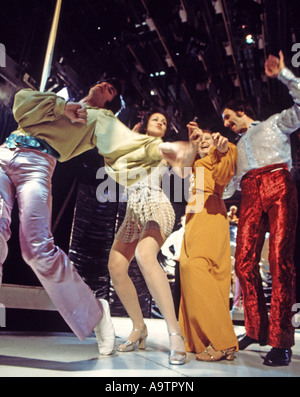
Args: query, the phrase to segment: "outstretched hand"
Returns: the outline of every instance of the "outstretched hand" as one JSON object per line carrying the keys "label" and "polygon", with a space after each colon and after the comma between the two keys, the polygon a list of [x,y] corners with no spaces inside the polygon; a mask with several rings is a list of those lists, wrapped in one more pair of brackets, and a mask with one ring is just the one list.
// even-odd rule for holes
{"label": "outstretched hand", "polygon": [[202,135],[202,130],[198,126],[196,122],[192,121],[187,124],[189,138],[189,142],[184,141],[170,142],[166,142],[159,145],[160,152],[163,159],[170,164],[172,168],[179,168],[182,170],[186,167],[191,167],[195,159],[198,149],[198,145]]}
{"label": "outstretched hand", "polygon": [[174,142],[164,142],[159,145],[160,152],[162,159],[166,161],[173,169],[179,176],[184,177],[188,175],[190,171],[190,167],[193,165],[197,152],[195,152],[191,146],[190,142],[182,141],[178,141]]}
{"label": "outstretched hand", "polygon": [[227,153],[228,149],[228,138],[222,136],[219,132],[211,134],[214,141],[214,145],[215,145],[217,150],[222,153]]}
{"label": "outstretched hand", "polygon": [[283,68],[285,67],[284,58],[282,51],[280,51],[279,54],[279,58],[275,56],[271,55],[269,55],[269,56],[265,63],[265,72],[268,77],[273,78],[277,77]]}
{"label": "outstretched hand", "polygon": [[203,130],[200,128],[199,127],[197,123],[193,121],[192,121],[187,124],[188,133],[191,149],[191,151],[198,152],[198,150],[199,144],[203,137]]}
{"label": "outstretched hand", "polygon": [[68,102],[66,103],[65,112],[65,116],[71,120],[73,122],[77,122],[82,124],[86,124],[87,120],[87,111],[83,104],[72,102]]}
{"label": "outstretched hand", "polygon": [[[203,129],[199,128],[197,123],[195,122],[189,122],[187,126],[189,135],[189,139],[191,146],[191,150],[195,152],[198,151],[199,144],[203,138]],[[212,137],[214,141],[214,144],[219,152],[224,153],[228,152],[228,139],[220,134],[219,132],[215,132],[217,133],[212,133]]]}
{"label": "outstretched hand", "polygon": [[192,121],[187,124],[188,134],[190,136],[192,134],[194,130],[199,128],[199,127],[197,123],[198,122]]}
{"label": "outstretched hand", "polygon": [[202,139],[203,135],[203,133],[202,129],[198,128],[194,128],[191,133],[189,131],[189,140],[192,148],[196,151],[198,151],[199,144]]}

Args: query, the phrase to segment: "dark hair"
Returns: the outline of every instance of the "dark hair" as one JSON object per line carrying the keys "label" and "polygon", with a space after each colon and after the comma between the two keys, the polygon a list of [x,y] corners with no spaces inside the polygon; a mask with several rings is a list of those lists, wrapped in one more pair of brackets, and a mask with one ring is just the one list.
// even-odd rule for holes
{"label": "dark hair", "polygon": [[241,100],[231,100],[224,104],[224,105],[222,108],[222,114],[226,108],[237,112],[238,111],[244,112],[247,116],[255,120],[256,119],[256,115],[254,110],[253,110],[252,106],[245,102]]}
{"label": "dark hair", "polygon": [[112,111],[114,114],[118,112],[122,107],[122,102],[123,86],[120,80],[116,78],[107,78],[109,79],[100,80],[91,86],[92,87],[103,82],[106,82],[110,84],[116,89],[117,93],[117,95],[111,100],[113,101],[107,101],[105,104],[105,108]]}
{"label": "dark hair", "polygon": [[161,114],[166,118],[167,122],[167,126],[165,134],[162,138],[163,141],[167,141],[171,136],[171,119],[168,113],[160,109],[152,108],[146,112],[143,116],[142,121],[141,119],[140,133],[146,134],[147,130],[147,126],[150,118],[153,114],[157,113]]}

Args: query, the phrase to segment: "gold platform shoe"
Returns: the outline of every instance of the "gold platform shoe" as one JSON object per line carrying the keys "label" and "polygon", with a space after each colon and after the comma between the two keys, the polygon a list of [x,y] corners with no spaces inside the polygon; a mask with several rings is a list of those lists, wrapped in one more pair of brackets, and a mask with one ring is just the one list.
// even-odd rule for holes
{"label": "gold platform shoe", "polygon": [[[137,329],[133,329],[131,335],[133,332],[140,333],[140,335],[137,335],[137,339],[133,339],[133,336],[130,335],[128,339],[124,344],[120,344],[117,348],[117,351],[122,352],[129,352],[134,350],[137,342],[139,343],[138,348],[143,351],[146,347],[146,340],[148,335],[148,331],[146,325],[144,325],[144,326],[141,330]],[[132,339],[129,338],[131,337]]]}

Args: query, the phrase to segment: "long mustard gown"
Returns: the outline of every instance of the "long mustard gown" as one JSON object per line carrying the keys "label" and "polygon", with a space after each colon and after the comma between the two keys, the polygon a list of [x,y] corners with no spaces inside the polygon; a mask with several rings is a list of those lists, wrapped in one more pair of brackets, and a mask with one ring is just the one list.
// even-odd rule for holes
{"label": "long mustard gown", "polygon": [[[192,195],[187,206],[185,231],[180,258],[181,299],[179,315],[179,321],[183,335],[186,339],[186,350],[190,352],[201,353],[210,343],[215,350],[223,350],[234,346],[238,351],[238,344],[230,315],[229,301],[231,277],[230,231],[226,208],[222,196],[225,186],[233,178],[237,156],[237,148],[230,142],[227,154],[222,154],[214,146],[206,157],[195,161],[193,168],[194,176],[197,167],[203,167],[204,173],[204,184],[199,188],[199,184],[193,187]],[[201,195],[204,200],[202,211],[196,211],[193,202],[194,195]]]}

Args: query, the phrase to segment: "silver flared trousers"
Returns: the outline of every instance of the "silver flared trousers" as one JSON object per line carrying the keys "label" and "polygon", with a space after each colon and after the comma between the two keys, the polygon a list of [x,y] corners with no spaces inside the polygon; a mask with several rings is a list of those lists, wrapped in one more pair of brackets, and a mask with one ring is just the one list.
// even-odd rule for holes
{"label": "silver flared trousers", "polygon": [[0,149],[0,286],[2,281],[3,264],[7,255],[7,242],[10,237],[11,212],[16,197],[18,201],[20,226],[19,232],[20,244],[23,259],[31,267],[61,315],[78,338],[82,340],[90,334],[102,317],[102,305],[95,297],[91,289],[84,283],[66,254],[55,245],[51,230],[52,192],[51,179],[56,163],[55,158],[40,151],[24,148],[19,148],[11,150],[2,145]]}

